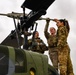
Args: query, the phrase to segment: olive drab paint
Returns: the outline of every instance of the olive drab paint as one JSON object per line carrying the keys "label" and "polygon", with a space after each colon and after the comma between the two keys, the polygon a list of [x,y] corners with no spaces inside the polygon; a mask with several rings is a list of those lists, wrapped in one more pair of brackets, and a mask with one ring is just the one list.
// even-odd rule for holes
{"label": "olive drab paint", "polygon": [[[38,54],[40,53],[35,53],[31,51],[28,51],[20,49],[14,49],[13,47],[7,46],[8,47],[4,46],[1,45],[0,48],[0,60],[2,63],[1,62],[0,65],[1,67],[2,64],[3,63],[3,66],[5,70],[3,71],[0,71],[0,72],[0,74],[7,75],[5,74],[10,75],[30,75],[30,71],[34,71],[34,74],[37,75],[47,75],[48,71],[48,59],[46,55]],[[8,62],[6,65],[4,61],[8,61]],[[2,66],[1,68],[0,66],[0,70],[2,69]],[[22,70],[23,67],[24,70]],[[9,70],[6,70],[7,69]]]}
{"label": "olive drab paint", "polygon": [[58,75],[58,74],[54,68],[50,65],[48,65],[48,59],[47,55],[43,55],[43,54],[31,51],[28,51],[23,49],[19,49],[12,47],[8,46],[0,45],[0,75]]}

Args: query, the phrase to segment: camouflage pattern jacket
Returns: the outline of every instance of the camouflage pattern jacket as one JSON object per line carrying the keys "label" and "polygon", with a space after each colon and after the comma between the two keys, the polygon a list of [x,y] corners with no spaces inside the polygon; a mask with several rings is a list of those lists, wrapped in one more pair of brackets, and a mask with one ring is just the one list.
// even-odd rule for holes
{"label": "camouflage pattern jacket", "polygon": [[67,28],[64,26],[60,27],[58,27],[57,34],[57,38],[58,36],[57,41],[57,47],[60,48],[61,48],[67,45],[67,41],[68,33]]}
{"label": "camouflage pattern jacket", "polygon": [[55,48],[57,45],[57,39],[56,35],[53,35],[53,36],[49,34],[48,29],[49,24],[46,24],[44,32],[45,37],[46,37],[49,49],[51,48]]}
{"label": "camouflage pattern jacket", "polygon": [[43,41],[44,40],[42,40],[38,37],[39,38],[35,38],[33,42],[32,39],[29,39],[28,42],[29,49],[35,52],[44,53],[44,51],[48,50],[48,49],[46,45]]}

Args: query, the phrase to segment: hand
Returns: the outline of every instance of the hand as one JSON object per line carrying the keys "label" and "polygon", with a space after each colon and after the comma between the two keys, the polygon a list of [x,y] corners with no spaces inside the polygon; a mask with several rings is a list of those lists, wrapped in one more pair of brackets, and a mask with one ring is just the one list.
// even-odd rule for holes
{"label": "hand", "polygon": [[50,22],[50,18],[46,18],[46,22]]}
{"label": "hand", "polygon": [[53,21],[57,22],[59,20],[57,19],[53,19]]}

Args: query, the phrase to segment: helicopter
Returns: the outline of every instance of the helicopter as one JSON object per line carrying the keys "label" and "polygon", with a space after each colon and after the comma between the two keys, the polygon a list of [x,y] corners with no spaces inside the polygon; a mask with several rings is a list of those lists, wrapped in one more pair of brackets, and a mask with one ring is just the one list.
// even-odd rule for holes
{"label": "helicopter", "polygon": [[[4,41],[1,42],[0,47],[0,75],[59,75],[57,71],[56,71],[54,67],[48,64],[48,59],[47,55],[45,55],[38,53],[30,51],[28,51],[27,44],[28,36],[31,34],[25,35],[24,36],[24,32],[28,32],[28,29],[31,28],[32,28],[31,31],[32,29],[33,31],[33,27],[37,24],[36,21],[37,20],[43,20],[41,19],[45,20],[47,18],[42,18],[41,16],[46,14],[46,11],[50,5],[55,1],[53,0],[25,0],[21,7],[23,9],[23,13],[17,13],[13,12],[9,14],[0,14],[1,15],[7,16],[13,18],[14,23],[15,27],[15,30],[12,30],[10,34],[6,37]],[[25,14],[25,9],[27,8],[31,10],[31,12],[27,14]],[[19,20],[18,25],[16,25],[16,23],[15,19],[19,19],[20,21]],[[24,38],[21,36],[23,33],[24,37]],[[23,49],[21,49],[21,47],[23,44]],[[23,43],[24,41],[24,45]]]}

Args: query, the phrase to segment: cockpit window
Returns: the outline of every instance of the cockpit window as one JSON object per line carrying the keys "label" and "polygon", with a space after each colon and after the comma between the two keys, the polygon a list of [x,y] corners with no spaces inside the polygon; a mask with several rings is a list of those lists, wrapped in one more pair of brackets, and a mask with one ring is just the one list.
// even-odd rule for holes
{"label": "cockpit window", "polygon": [[25,56],[23,52],[23,51],[15,49],[15,72],[17,73],[21,73],[25,72]]}
{"label": "cockpit window", "polygon": [[7,50],[3,49],[1,50],[0,51],[0,75],[4,75],[8,74],[8,70],[9,62],[9,52]]}

